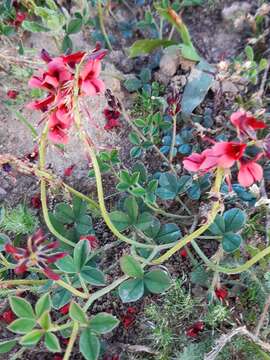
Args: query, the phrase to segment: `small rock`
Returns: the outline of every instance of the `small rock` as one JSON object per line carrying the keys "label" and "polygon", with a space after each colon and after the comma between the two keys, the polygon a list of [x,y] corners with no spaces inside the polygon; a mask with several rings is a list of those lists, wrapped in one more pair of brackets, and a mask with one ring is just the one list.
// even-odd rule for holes
{"label": "small rock", "polygon": [[251,9],[251,4],[245,1],[240,1],[242,2],[235,2],[231,5],[227,7],[225,7],[222,11],[222,16],[225,21],[233,21],[237,18],[247,14]]}
{"label": "small rock", "polygon": [[4,200],[6,197],[7,193],[4,189],[0,187],[0,201]]}
{"label": "small rock", "polygon": [[170,80],[170,78],[166,75],[161,72],[162,71],[158,71],[154,73],[154,80],[165,85],[166,86],[167,86]]}
{"label": "small rock", "polygon": [[187,81],[187,80],[186,76],[182,75],[176,75],[171,79],[171,83],[172,87],[181,89],[182,88],[186,85]]}
{"label": "small rock", "polygon": [[162,57],[160,61],[160,69],[161,73],[165,75],[165,76],[172,77],[176,72],[180,64],[180,53],[178,48],[178,52],[170,53],[165,53]]}

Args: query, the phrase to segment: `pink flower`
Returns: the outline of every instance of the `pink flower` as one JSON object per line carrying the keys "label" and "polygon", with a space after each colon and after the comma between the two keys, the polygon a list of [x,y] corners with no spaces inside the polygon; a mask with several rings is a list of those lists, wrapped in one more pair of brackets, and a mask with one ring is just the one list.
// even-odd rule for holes
{"label": "pink flower", "polygon": [[50,95],[45,98],[46,99],[36,100],[26,105],[26,109],[27,108],[31,110],[36,110],[47,111],[49,105],[54,102],[55,98],[55,96],[51,94]]}
{"label": "pink flower", "polygon": [[42,230],[38,230],[35,234],[28,238],[26,248],[22,248],[16,247],[10,244],[5,244],[5,251],[13,256],[14,260],[18,261],[15,270],[15,274],[21,274],[27,271],[29,267],[35,266],[42,270],[45,275],[50,279],[54,280],[58,280],[60,279],[59,275],[53,272],[48,265],[53,263],[66,256],[67,254],[63,252],[52,252],[52,250],[56,249],[60,244],[56,241],[46,244],[44,244],[45,240],[45,236],[43,235]]}
{"label": "pink flower", "polygon": [[258,158],[254,160],[240,160],[240,169],[238,175],[238,181],[242,186],[247,187],[251,186],[254,182],[259,181],[261,181],[263,177],[263,171],[262,167],[258,164],[256,162]]}
{"label": "pink flower", "polygon": [[24,20],[26,19],[27,15],[25,12],[17,11],[16,14],[16,16],[13,22],[13,25],[17,27],[19,27]]}
{"label": "pink flower", "polygon": [[59,311],[62,315],[65,315],[69,313],[70,305],[70,303],[67,303],[67,304],[60,308]]}
{"label": "pink flower", "polygon": [[81,91],[81,94],[84,95],[92,96],[102,92],[104,92],[105,88],[104,82],[100,79],[98,78],[100,74],[101,70],[101,63],[100,59],[96,58],[94,59],[90,58],[84,67],[80,74],[79,82],[79,86]]}
{"label": "pink flower", "polygon": [[51,114],[49,118],[48,124],[49,130],[48,138],[53,142],[59,144],[66,144],[68,141],[68,136],[67,131],[71,126],[73,122],[73,119],[71,111],[70,112],[64,104],[58,106]]}
{"label": "pink flower", "polygon": [[221,167],[225,169],[228,169],[234,165],[235,161],[239,160],[243,155],[246,148],[246,144],[234,142],[218,142],[210,149],[204,150],[201,154],[195,153],[192,154],[183,161],[184,166],[187,170],[195,172],[199,171],[203,172],[207,172],[217,167]]}
{"label": "pink flower", "polygon": [[75,164],[72,165],[64,169],[64,176],[68,176],[67,177],[72,175],[73,171],[75,167]]}
{"label": "pink flower", "polygon": [[236,112],[235,112],[231,115],[230,119],[233,125],[236,127],[238,134],[243,134],[247,135],[252,138],[256,138],[256,130],[263,129],[267,127],[265,123],[262,121],[258,120],[254,117],[245,111],[240,110]]}

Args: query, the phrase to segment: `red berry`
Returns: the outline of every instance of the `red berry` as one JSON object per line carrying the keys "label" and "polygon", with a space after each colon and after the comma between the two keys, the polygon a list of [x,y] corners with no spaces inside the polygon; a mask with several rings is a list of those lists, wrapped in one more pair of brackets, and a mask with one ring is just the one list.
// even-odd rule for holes
{"label": "red berry", "polygon": [[19,92],[15,90],[8,90],[7,92],[7,96],[11,99],[16,99],[17,95],[19,94]]}

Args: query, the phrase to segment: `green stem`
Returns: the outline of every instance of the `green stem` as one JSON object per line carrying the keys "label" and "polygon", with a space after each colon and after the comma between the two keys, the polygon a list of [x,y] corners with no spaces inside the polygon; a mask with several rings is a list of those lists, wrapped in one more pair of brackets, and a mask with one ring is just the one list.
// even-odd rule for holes
{"label": "green stem", "polygon": [[99,290],[92,294],[84,306],[83,310],[86,311],[94,302],[95,301],[99,298],[110,292],[116,288],[124,281],[128,279],[128,277],[129,276],[125,275],[116,280],[111,284],[100,290]]}
{"label": "green stem", "polygon": [[58,280],[56,281],[55,281],[58,285],[66,289],[76,296],[80,297],[84,299],[88,299],[89,295],[87,293],[83,293],[80,291],[79,291],[73,287],[62,280]]}
{"label": "green stem", "polygon": [[110,50],[112,51],[113,49],[107,33],[106,30],[104,23],[103,12],[102,6],[102,2],[101,0],[97,0],[97,5],[98,15],[100,26],[101,31],[104,37],[106,43],[109,49]]}
{"label": "green stem", "polygon": [[56,325],[56,326],[50,328],[50,331],[55,332],[64,330],[71,327],[73,324],[73,322],[71,321],[69,322],[68,322],[64,324],[60,325]]}
{"label": "green stem", "polygon": [[66,349],[66,351],[63,360],[67,360],[69,359],[75,342],[79,331],[79,323],[75,321],[73,325],[72,333],[71,334],[68,345]]}
{"label": "green stem", "polygon": [[[76,245],[71,241],[62,236],[54,227],[51,222],[49,217],[49,213],[47,205],[46,184],[45,180],[42,176],[40,180],[41,200],[43,215],[44,219],[47,226],[51,233],[56,236],[59,240],[73,247]],[[47,141],[48,125],[46,125],[41,136],[39,150],[39,162],[40,170],[43,171],[45,170],[45,163],[46,145]]]}
{"label": "green stem", "polygon": [[[218,200],[218,201],[214,202],[213,206],[209,214],[209,218],[206,224],[203,225],[196,230],[190,234],[181,239],[178,243],[157,259],[152,262],[155,264],[160,264],[167,260],[168,259],[176,252],[193,240],[204,233],[209,227],[213,222],[217,214],[220,209],[220,201]],[[217,168],[217,172],[214,187],[213,185],[212,191],[216,194],[218,193],[223,179],[223,176],[224,172],[222,168]]]}
{"label": "green stem", "polygon": [[2,285],[8,286],[25,285],[42,285],[46,284],[49,280],[40,280],[22,279],[17,279],[13,280],[4,280],[0,281],[0,289]]}
{"label": "green stem", "polygon": [[18,111],[14,111],[15,116],[17,117],[19,121],[27,127],[31,132],[33,138],[36,139],[38,136],[38,134],[36,130],[35,129],[27,119]]}
{"label": "green stem", "polygon": [[150,204],[146,202],[145,201],[145,205],[155,212],[165,217],[169,217],[177,219],[182,219],[180,220],[186,219],[190,219],[194,216],[192,215],[180,215],[167,212]]}

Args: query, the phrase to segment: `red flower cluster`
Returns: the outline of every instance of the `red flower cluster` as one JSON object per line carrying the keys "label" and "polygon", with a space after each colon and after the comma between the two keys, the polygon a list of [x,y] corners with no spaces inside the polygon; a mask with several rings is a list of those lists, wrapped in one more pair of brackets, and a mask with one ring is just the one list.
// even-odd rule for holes
{"label": "red flower cluster", "polygon": [[17,11],[16,10],[16,15],[14,20],[12,21],[12,25],[16,27],[19,27],[25,19],[26,19],[27,15],[25,12]]}
{"label": "red flower cluster", "polygon": [[95,49],[93,53],[86,57],[86,52],[79,52],[68,55],[63,55],[58,57],[52,58],[46,50],[42,50],[41,57],[47,64],[47,69],[41,71],[30,79],[29,86],[33,88],[38,88],[47,92],[48,96],[44,99],[35,101],[26,106],[30,109],[40,110],[48,114],[49,138],[52,142],[64,144],[68,143],[68,131],[71,127],[73,123],[73,97],[74,77],[77,63],[78,65],[85,58],[86,62],[79,75],[78,86],[79,84],[79,96],[93,96],[104,91],[105,87],[103,81],[99,79],[101,68],[101,59],[106,55],[106,51]]}
{"label": "red flower cluster", "polygon": [[19,274],[23,273],[27,271],[30,266],[35,266],[42,270],[45,275],[49,278],[53,280],[58,280],[61,278],[56,273],[52,271],[48,265],[54,263],[68,254],[61,252],[52,252],[52,250],[56,249],[60,244],[56,241],[46,244],[44,243],[46,239],[43,234],[42,230],[38,230],[35,234],[28,238],[26,248],[21,248],[15,247],[10,244],[5,244],[5,251],[13,256],[14,260],[18,261],[15,269],[15,273]]}
{"label": "red flower cluster", "polygon": [[200,332],[202,332],[204,328],[204,323],[201,321],[197,321],[199,322],[194,323],[191,327],[187,329],[186,334],[189,337],[193,337],[193,338],[198,336]]}
{"label": "red flower cluster", "polygon": [[[201,154],[194,153],[187,157],[183,162],[185,169],[194,172],[206,173],[218,167],[229,170],[236,162],[239,168],[238,180],[241,185],[246,187],[251,185],[255,182],[261,180],[263,176],[263,168],[256,162],[264,155],[263,151],[257,154],[254,159],[247,158],[244,154],[248,144],[241,142],[218,142],[213,145],[212,148],[204,150]],[[249,137],[253,136],[253,141],[256,137],[255,131],[267,127],[264,123],[252,117],[245,112],[239,111],[231,115],[231,121],[236,127],[239,136],[242,134],[248,135]]]}

